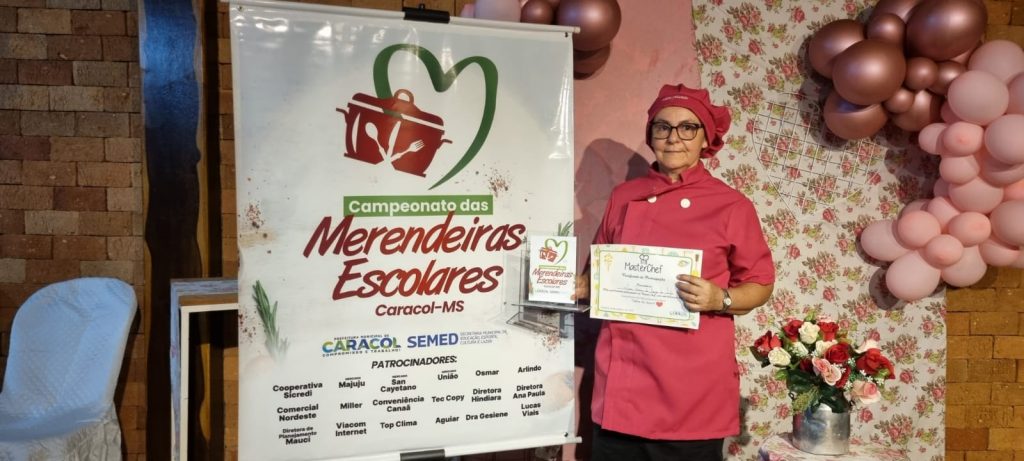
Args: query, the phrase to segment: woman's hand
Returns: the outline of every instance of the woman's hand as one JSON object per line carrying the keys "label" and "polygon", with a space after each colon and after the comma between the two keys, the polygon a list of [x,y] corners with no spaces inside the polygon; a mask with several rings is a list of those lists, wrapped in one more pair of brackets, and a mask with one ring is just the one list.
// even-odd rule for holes
{"label": "woman's hand", "polygon": [[572,298],[574,300],[588,300],[590,291],[590,276],[588,271],[576,276],[576,284],[575,293]]}
{"label": "woman's hand", "polygon": [[722,310],[724,297],[724,290],[708,280],[698,277],[684,274],[677,276],[677,280],[676,287],[678,296],[683,300],[690,311],[697,312],[718,312]]}

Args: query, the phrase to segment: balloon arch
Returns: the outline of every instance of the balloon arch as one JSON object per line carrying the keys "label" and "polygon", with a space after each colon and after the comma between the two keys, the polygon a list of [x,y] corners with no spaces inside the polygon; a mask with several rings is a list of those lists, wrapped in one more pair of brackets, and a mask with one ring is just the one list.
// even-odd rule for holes
{"label": "balloon arch", "polygon": [[980,0],[880,0],[864,23],[848,19],[833,21],[820,28],[807,43],[807,58],[814,71],[832,82],[822,110],[823,121],[830,131],[844,140],[874,136],[889,122],[902,130],[917,133],[917,143],[924,152],[941,157],[933,198],[910,202],[895,219],[878,220],[866,226],[860,234],[861,248],[871,257],[890,264],[885,274],[886,287],[899,299],[910,302],[931,295],[941,283],[963,287],[980,281],[989,266],[1024,267],[1024,130],[1024,53],[1018,45],[1004,40],[982,41],[988,13]]}

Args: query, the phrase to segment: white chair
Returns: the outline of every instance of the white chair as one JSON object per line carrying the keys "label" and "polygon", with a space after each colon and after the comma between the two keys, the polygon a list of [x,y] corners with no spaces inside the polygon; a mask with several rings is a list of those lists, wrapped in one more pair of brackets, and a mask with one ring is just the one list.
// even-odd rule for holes
{"label": "white chair", "polygon": [[130,285],[113,278],[79,278],[46,286],[32,295],[16,312],[11,331],[8,362],[0,395],[0,461],[45,460],[121,460],[121,432],[113,400],[130,327],[137,309],[134,291]]}

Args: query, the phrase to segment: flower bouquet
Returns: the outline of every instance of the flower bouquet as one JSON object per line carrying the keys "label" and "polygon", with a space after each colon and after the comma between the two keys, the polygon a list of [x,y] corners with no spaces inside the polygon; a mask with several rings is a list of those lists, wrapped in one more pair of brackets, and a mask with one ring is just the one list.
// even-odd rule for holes
{"label": "flower bouquet", "polygon": [[790,319],[776,331],[769,331],[757,339],[750,350],[763,366],[773,365],[776,369],[775,378],[785,381],[793,402],[794,418],[794,442],[799,449],[818,454],[842,454],[847,450],[849,434],[849,411],[854,404],[868,405],[881,399],[880,389],[885,381],[895,377],[892,362],[883,355],[876,341],[868,340],[855,349],[836,323],[824,315],[815,318],[812,314],[803,320]]}

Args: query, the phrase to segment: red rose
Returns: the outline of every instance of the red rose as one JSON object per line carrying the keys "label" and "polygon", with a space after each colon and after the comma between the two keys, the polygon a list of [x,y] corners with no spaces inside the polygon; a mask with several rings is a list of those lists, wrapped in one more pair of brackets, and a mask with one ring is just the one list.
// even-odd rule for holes
{"label": "red rose", "polygon": [[814,368],[810,358],[804,358],[798,363],[798,367],[803,371],[810,374],[814,374]]}
{"label": "red rose", "polygon": [[839,328],[838,324],[831,322],[823,322],[819,321],[818,325],[820,329],[820,333],[825,341],[831,341],[835,339],[837,333]]}
{"label": "red rose", "polygon": [[787,337],[791,341],[797,341],[799,338],[799,328],[802,326],[803,322],[802,320],[792,319],[783,327],[783,331]]}
{"label": "red rose", "polygon": [[828,348],[824,354],[824,358],[833,364],[842,365],[850,358],[851,349],[849,345],[845,343],[837,343]]}
{"label": "red rose", "polygon": [[884,368],[888,373],[885,379],[894,379],[895,375],[893,366],[890,360],[883,356],[880,350],[876,348],[868,349],[861,357],[856,360],[856,367],[869,376],[875,376]]}
{"label": "red rose", "polygon": [[754,354],[759,359],[765,358],[771,350],[781,347],[781,339],[773,334],[772,332],[768,332],[754,342]]}
{"label": "red rose", "polygon": [[835,384],[835,388],[843,388],[847,382],[851,373],[851,368],[845,365],[841,365],[840,367],[843,371],[842,375],[839,380]]}

